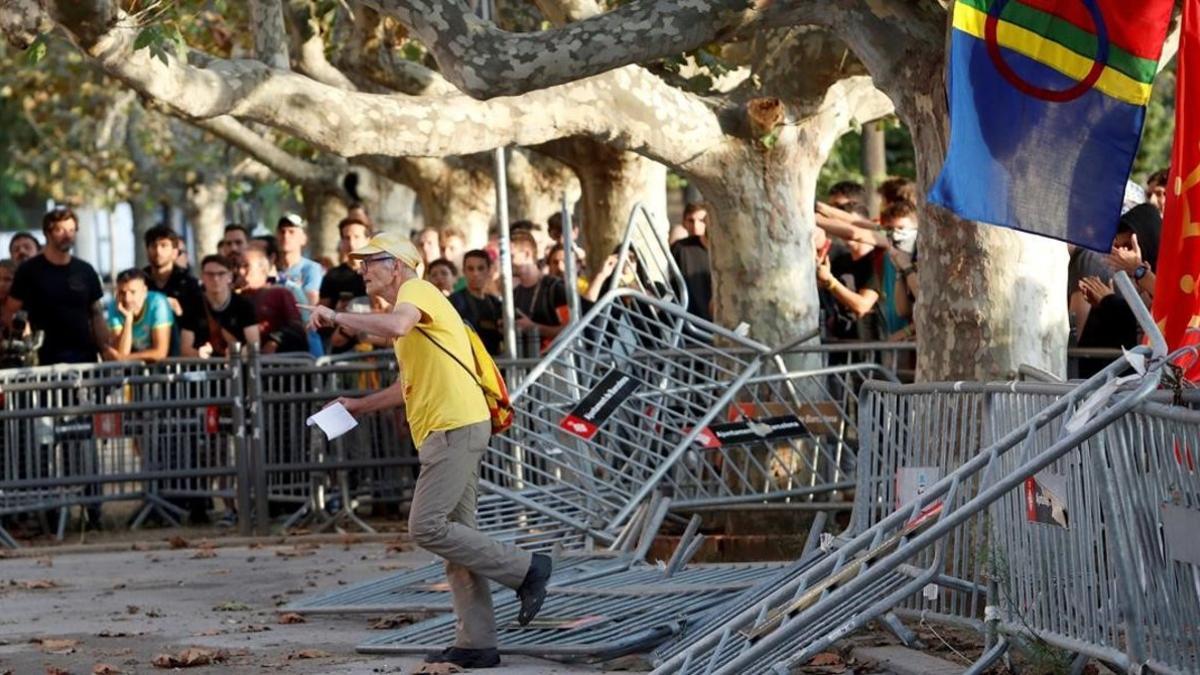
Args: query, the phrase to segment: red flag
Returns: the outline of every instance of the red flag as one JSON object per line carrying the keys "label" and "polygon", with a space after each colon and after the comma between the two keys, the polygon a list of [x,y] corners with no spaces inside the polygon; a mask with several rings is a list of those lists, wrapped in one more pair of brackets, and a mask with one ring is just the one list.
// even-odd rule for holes
{"label": "red flag", "polygon": [[[1194,118],[1200,114],[1200,0],[1185,0],[1182,32],[1178,54],[1175,134],[1152,312],[1171,349],[1200,344],[1200,121]],[[1200,361],[1188,356],[1179,364],[1191,366],[1186,376],[1192,381],[1200,381]]]}

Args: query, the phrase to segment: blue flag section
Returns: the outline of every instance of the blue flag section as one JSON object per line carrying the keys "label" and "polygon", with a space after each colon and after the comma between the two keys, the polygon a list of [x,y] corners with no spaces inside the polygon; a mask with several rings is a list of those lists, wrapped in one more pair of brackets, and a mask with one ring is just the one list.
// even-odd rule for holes
{"label": "blue flag section", "polygon": [[[1096,251],[1108,251],[1116,232],[1125,187],[1137,151],[1155,69],[1170,12],[1170,0],[1152,0],[1144,5],[1163,5],[1167,11],[1132,15],[1129,10],[1108,10],[1112,0],[1025,0],[960,0],[956,3],[949,64],[950,146],[944,167],[929,195],[929,202],[944,206],[965,219],[1004,226],[1067,241]],[[1146,34],[1145,19],[1150,18],[1154,34]]]}

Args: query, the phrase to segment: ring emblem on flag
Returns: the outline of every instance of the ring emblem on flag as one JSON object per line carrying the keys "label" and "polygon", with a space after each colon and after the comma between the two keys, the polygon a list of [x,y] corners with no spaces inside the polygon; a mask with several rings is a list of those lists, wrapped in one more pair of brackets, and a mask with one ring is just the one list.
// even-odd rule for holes
{"label": "ring emblem on flag", "polygon": [[1097,41],[1097,52],[1090,71],[1083,79],[1070,88],[1063,90],[1054,90],[1036,86],[1022,78],[1004,59],[998,39],[998,31],[1001,15],[1010,0],[995,0],[989,9],[985,27],[985,40],[989,56],[1000,74],[1013,86],[1027,95],[1038,99],[1060,103],[1070,102],[1082,96],[1092,89],[1103,73],[1107,65],[1110,48],[1110,42],[1107,27],[1096,0],[1081,0],[1090,13],[1095,28]]}

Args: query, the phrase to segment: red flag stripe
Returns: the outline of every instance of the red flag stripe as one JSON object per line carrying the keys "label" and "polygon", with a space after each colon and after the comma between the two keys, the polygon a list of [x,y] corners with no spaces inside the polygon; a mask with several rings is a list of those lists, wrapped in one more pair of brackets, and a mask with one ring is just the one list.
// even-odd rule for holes
{"label": "red flag stripe", "polygon": [[[1139,57],[1156,60],[1160,57],[1163,45],[1159,28],[1167,23],[1172,9],[1171,3],[1148,3],[1125,0],[1095,0],[1107,25],[1110,42]],[[1083,0],[1018,0],[1023,4],[1059,17],[1088,32],[1094,33],[1096,29],[1088,8]]]}
{"label": "red flag stripe", "polygon": [[[1176,349],[1196,340],[1196,335],[1187,331],[1200,327],[1200,128],[1192,117],[1200,113],[1200,0],[1185,0],[1182,32],[1178,54],[1175,133],[1159,257],[1156,270],[1157,278],[1152,311],[1170,347]],[[1200,364],[1189,359],[1194,365],[1188,374],[1189,379],[1200,380]]]}

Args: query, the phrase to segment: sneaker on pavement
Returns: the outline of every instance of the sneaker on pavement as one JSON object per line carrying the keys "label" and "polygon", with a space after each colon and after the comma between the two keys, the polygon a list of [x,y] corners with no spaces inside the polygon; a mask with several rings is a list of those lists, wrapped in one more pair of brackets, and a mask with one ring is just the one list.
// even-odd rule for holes
{"label": "sneaker on pavement", "polygon": [[523,582],[516,592],[521,604],[518,616],[518,623],[523,626],[528,625],[535,617],[540,610],[545,598],[547,586],[552,573],[553,562],[549,556],[543,554],[535,553]]}
{"label": "sneaker on pavement", "polygon": [[237,514],[233,512],[226,512],[222,518],[215,524],[219,527],[226,528],[236,527],[237,523]]}
{"label": "sneaker on pavement", "polygon": [[438,653],[426,655],[425,663],[449,663],[466,669],[488,668],[500,665],[500,658],[498,650],[494,648],[472,649],[456,647],[448,647]]}

